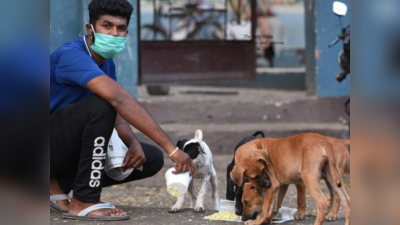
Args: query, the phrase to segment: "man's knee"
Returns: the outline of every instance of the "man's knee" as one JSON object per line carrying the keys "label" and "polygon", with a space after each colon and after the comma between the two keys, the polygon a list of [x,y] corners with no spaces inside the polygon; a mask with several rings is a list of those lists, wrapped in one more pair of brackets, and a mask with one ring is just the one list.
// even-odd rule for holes
{"label": "man's knee", "polygon": [[96,95],[92,95],[92,96],[88,98],[88,104],[94,105],[93,106],[93,112],[96,116],[97,118],[104,117],[109,117],[115,119],[116,117],[116,111],[110,103],[100,97]]}
{"label": "man's knee", "polygon": [[158,148],[157,155],[157,160],[158,170],[157,172],[161,170],[164,165],[164,156],[161,150],[159,149]]}
{"label": "man's knee", "polygon": [[154,146],[153,147],[151,150],[152,154],[153,155],[151,161],[152,159],[151,173],[150,171],[151,175],[152,176],[156,174],[161,170],[164,165],[164,156],[161,150],[158,148]]}

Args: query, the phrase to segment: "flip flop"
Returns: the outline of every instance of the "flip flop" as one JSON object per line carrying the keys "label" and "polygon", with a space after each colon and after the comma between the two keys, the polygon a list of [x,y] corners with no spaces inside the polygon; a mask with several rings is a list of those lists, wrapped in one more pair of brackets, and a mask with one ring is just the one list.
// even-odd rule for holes
{"label": "flip flop", "polygon": [[89,207],[81,211],[75,216],[76,215],[71,215],[67,213],[63,213],[62,217],[66,219],[81,220],[88,220],[95,221],[93,220],[100,221],[114,221],[123,220],[127,220],[131,217],[129,215],[117,217],[112,216],[104,217],[91,217],[86,215],[96,210],[103,209],[115,209],[115,206],[110,204],[98,204]]}
{"label": "flip flop", "polygon": [[60,194],[58,195],[50,195],[50,209],[51,209],[57,212],[62,213],[66,213],[69,211],[65,210],[61,210],[58,205],[57,202],[57,201],[68,200],[71,198],[68,195],[64,194]]}

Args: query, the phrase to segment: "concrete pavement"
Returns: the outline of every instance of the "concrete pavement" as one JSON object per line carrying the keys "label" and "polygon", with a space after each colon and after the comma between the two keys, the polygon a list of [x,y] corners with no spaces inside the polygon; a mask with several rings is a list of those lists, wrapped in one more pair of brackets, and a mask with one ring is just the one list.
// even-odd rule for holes
{"label": "concrete pavement", "polygon": [[[203,130],[204,138],[214,155],[214,163],[217,171],[219,184],[218,192],[221,198],[225,198],[226,188],[226,166],[232,160],[234,147],[240,140],[258,130],[264,131],[268,137],[283,137],[304,132],[315,132],[341,138],[347,138],[349,117],[343,111],[344,98],[319,99],[307,96],[304,92],[294,91],[275,91],[258,89],[205,87],[189,86],[172,86],[170,96],[149,96],[145,91],[144,86],[139,88],[139,101],[149,111],[170,137],[173,142],[183,138],[191,138],[194,134],[195,130],[199,128]],[[165,164],[162,170],[152,178],[103,189],[102,201],[120,206],[129,213],[131,219],[127,221],[115,222],[95,222],[66,220],[62,219],[61,214],[51,212],[50,224],[116,224],[173,225],[186,224],[239,224],[235,223],[208,221],[201,218],[212,213],[211,192],[209,188],[205,202],[206,214],[196,214],[189,209],[177,214],[169,214],[168,209],[174,204],[176,199],[167,194],[164,175],[165,171],[174,164],[165,156]],[[307,191],[307,220],[289,222],[284,224],[310,225],[315,223],[316,208],[315,204]],[[291,185],[282,206],[297,208],[296,189]],[[337,225],[345,223],[342,207],[339,212],[339,220],[335,222],[326,222],[327,225]],[[139,132],[135,131],[139,140],[152,143],[149,139]],[[344,182],[349,193],[350,191],[350,180],[349,175],[344,175]],[[322,189],[329,200],[329,194],[325,184],[321,182]],[[189,207],[189,198],[187,195],[184,207]]]}
{"label": "concrete pavement", "polygon": [[[241,223],[209,221],[202,219],[205,216],[214,213],[212,209],[211,192],[211,187],[208,189],[205,201],[206,214],[198,214],[189,209],[177,214],[169,214],[168,209],[174,204],[176,199],[172,197],[167,193],[164,175],[166,170],[174,165],[166,156],[165,161],[165,165],[161,171],[153,177],[143,180],[108,188],[104,188],[102,195],[102,201],[120,206],[132,217],[129,221],[112,222],[82,221],[64,220],[59,213],[50,212],[50,224],[65,224],[71,225],[75,224],[86,225],[99,225],[97,224],[124,225],[139,224],[146,225],[169,225],[192,224],[239,224]],[[221,198],[225,198],[226,190],[226,166],[232,159],[233,155],[214,155],[214,163],[217,172],[219,185],[218,192]],[[314,224],[316,209],[315,204],[307,191],[307,209],[306,211],[307,219],[302,221],[293,221],[284,224],[309,225]],[[283,205],[287,207],[296,208],[297,202],[296,191],[295,187],[291,185],[284,200]],[[345,218],[342,206],[339,211],[339,220],[335,222],[326,222],[327,225],[341,225],[345,223]],[[345,175],[344,180],[348,192],[350,192],[349,182],[350,182],[349,176]],[[323,191],[329,200],[329,193],[325,185],[322,181],[321,186]],[[186,201],[184,205],[185,208],[189,207],[190,200],[188,195],[186,195]]]}

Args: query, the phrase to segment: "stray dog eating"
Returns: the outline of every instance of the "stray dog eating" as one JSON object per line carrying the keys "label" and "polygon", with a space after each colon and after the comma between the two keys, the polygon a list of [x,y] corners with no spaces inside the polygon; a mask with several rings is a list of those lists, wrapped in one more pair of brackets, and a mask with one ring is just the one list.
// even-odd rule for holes
{"label": "stray dog eating", "polygon": [[[236,164],[231,173],[231,178],[236,184],[241,185],[243,181],[243,177],[247,177],[252,183],[262,188],[266,182],[268,174],[272,186],[263,190],[263,197],[262,214],[258,219],[245,222],[246,225],[258,225],[271,222],[272,218],[272,205],[276,194],[282,185],[302,183],[308,188],[312,197],[316,203],[318,209],[317,218],[314,225],[322,225],[329,210],[329,205],[320,187],[320,179],[325,178],[327,182],[338,195],[345,208],[346,220],[346,225],[350,225],[350,198],[342,185],[341,175],[336,158],[335,145],[330,139],[315,133],[306,133],[285,138],[277,139],[270,139],[266,138],[254,140],[244,145],[238,149],[235,155],[235,160]],[[335,199],[332,204],[335,204]]]}
{"label": "stray dog eating", "polygon": [[[197,130],[193,139],[189,140],[182,140],[178,141],[177,146],[178,147],[188,154],[195,164],[196,168],[195,172],[191,181],[189,185],[188,190],[191,196],[191,201],[190,208],[193,208],[193,212],[200,213],[206,212],[203,205],[205,195],[209,184],[211,181],[212,191],[212,197],[214,205],[214,210],[219,210],[219,205],[218,184],[217,175],[213,164],[213,160],[211,151],[207,144],[203,140],[203,134],[201,130]],[[169,211],[171,213],[176,213],[181,211],[184,201],[184,196],[180,196],[175,204]],[[198,179],[201,180],[200,190],[197,189],[194,184],[194,179]]]}
{"label": "stray dog eating", "polygon": [[[232,162],[228,164],[227,169],[227,176],[226,174],[227,184],[226,199],[231,201],[235,200],[235,214],[241,216],[243,212],[243,206],[242,199],[243,189],[243,185],[236,185],[232,180],[230,176],[231,170],[232,172],[234,165],[235,167],[235,160],[234,156]],[[235,148],[234,154],[236,152],[239,147],[246,143],[256,139],[259,134],[262,138],[266,137],[262,131],[257,131],[252,135],[245,138],[239,142]],[[243,183],[246,183],[250,181],[245,178],[244,177]]]}
{"label": "stray dog eating", "polygon": [[[243,212],[242,219],[243,221],[252,220],[256,219],[258,215],[262,212],[263,199],[264,189],[257,186],[250,182],[244,184],[243,189],[243,195],[242,199],[243,207]],[[306,189],[303,183],[296,183],[298,207],[294,217],[295,220],[301,220],[305,218],[306,200]],[[279,195],[276,207],[275,208],[273,217],[278,212],[281,207],[283,199],[285,195],[289,185],[282,185],[279,190]]]}
{"label": "stray dog eating", "polygon": [[[243,187],[243,194],[242,201],[244,206],[243,211],[242,220],[246,221],[250,219],[256,219],[257,215],[262,211],[263,198],[263,194],[264,190],[258,187],[250,182],[251,183],[245,183]],[[336,152],[336,159],[340,172],[340,173],[344,173],[349,156],[348,148],[350,145],[350,140],[344,140],[328,137],[326,137],[333,147]],[[329,182],[327,182],[325,177],[323,177],[328,188],[330,193],[331,198],[330,205],[329,209],[330,209],[329,213],[324,219],[328,221],[333,221],[337,220],[337,216],[340,205],[340,198],[337,192],[331,186]],[[296,183],[298,208],[294,216],[294,220],[300,220],[304,219],[305,215],[306,201],[306,188],[303,183]],[[282,205],[282,202],[288,189],[289,185],[280,185],[279,192],[274,213],[278,212]]]}

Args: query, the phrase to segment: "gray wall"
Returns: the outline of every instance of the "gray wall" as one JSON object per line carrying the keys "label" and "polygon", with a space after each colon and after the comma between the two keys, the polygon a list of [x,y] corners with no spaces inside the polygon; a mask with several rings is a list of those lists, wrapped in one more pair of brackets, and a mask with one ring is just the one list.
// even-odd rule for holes
{"label": "gray wall", "polygon": [[[74,39],[81,35],[86,34],[85,24],[89,21],[89,17],[87,7],[91,0],[50,0],[50,21],[51,25],[50,38],[50,52],[52,52],[64,43]],[[136,0],[128,0],[133,6],[135,10],[134,10],[129,27],[128,41],[126,51],[118,57],[114,59],[117,69],[117,81],[135,97],[137,97],[138,67],[138,59],[137,18],[137,13]]]}

